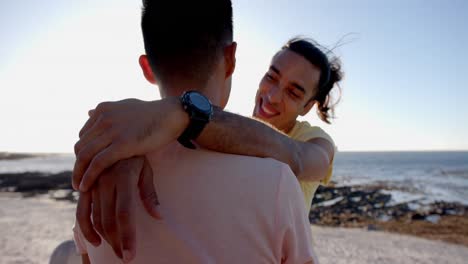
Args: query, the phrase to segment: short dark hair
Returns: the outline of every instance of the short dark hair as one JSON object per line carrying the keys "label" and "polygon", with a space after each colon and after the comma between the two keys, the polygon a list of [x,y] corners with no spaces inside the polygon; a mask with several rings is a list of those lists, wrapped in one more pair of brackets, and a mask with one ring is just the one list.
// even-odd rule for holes
{"label": "short dark hair", "polygon": [[320,76],[316,94],[310,99],[316,101],[317,105],[317,113],[320,119],[326,123],[330,123],[330,119],[334,117],[334,108],[339,101],[339,97],[333,104],[330,92],[336,86],[340,92],[339,96],[341,96],[341,88],[339,84],[343,77],[343,73],[341,69],[341,61],[334,55],[332,51],[325,48],[313,40],[299,37],[297,37],[288,41],[282,48],[295,52],[320,69]]}
{"label": "short dark hair", "polygon": [[152,69],[157,78],[162,82],[173,77],[188,79],[201,83],[206,83],[212,72],[217,61],[223,53],[224,47],[232,42],[233,36],[233,17],[231,0],[143,0],[141,25],[144,41],[145,51]]}

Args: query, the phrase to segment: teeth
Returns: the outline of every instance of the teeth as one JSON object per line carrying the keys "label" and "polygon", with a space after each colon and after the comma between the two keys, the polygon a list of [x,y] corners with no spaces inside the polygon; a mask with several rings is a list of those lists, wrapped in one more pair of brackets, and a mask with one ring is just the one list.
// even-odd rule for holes
{"label": "teeth", "polygon": [[275,114],[274,113],[269,111],[270,110],[265,109],[267,108],[262,107],[263,111],[268,114],[271,115]]}
{"label": "teeth", "polygon": [[262,110],[269,115],[274,115],[277,113],[275,112],[269,111],[262,103]]}

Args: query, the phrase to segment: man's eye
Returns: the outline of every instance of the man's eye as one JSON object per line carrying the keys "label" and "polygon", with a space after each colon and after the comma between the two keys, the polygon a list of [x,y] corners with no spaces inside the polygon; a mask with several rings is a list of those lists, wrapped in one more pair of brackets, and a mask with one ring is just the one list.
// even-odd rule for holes
{"label": "man's eye", "polygon": [[272,75],[267,73],[266,76],[267,80],[274,80],[273,76]]}
{"label": "man's eye", "polygon": [[294,98],[294,99],[298,99],[301,97],[295,93],[291,90],[289,92],[290,96]]}

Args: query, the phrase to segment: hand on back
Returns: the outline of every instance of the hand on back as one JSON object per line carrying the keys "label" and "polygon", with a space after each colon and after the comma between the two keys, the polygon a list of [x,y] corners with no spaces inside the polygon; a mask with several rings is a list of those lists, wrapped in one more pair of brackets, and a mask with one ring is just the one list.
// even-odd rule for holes
{"label": "hand on back", "polygon": [[[147,102],[135,99],[130,99],[114,102],[107,102],[99,104],[96,109],[90,111],[90,117],[80,132],[80,139],[75,145],[76,160],[72,178],[73,187],[82,191],[88,191],[98,177],[104,170],[120,160],[145,154],[157,149],[175,140],[182,133],[185,128],[180,119],[184,114],[177,97],[169,97],[161,100]],[[182,111],[174,111],[178,109]]]}
{"label": "hand on back", "polygon": [[79,188],[81,192],[77,209],[77,221],[86,239],[95,245],[101,244],[101,238],[98,233],[110,244],[117,256],[127,261],[135,257],[136,229],[135,223],[134,202],[135,192],[139,191],[140,197],[147,212],[156,219],[161,218],[156,206],[158,205],[157,197],[153,184],[152,170],[143,155],[175,140],[184,128],[172,120],[175,107],[179,107],[177,98],[170,98],[162,100],[149,102],[132,99],[115,102],[100,103],[95,110],[90,111],[88,120],[80,132],[80,139],[75,146],[75,153],[77,157],[74,169],[72,182],[75,189]]}
{"label": "hand on back", "polygon": [[139,195],[147,212],[152,216],[157,219],[161,218],[157,208],[158,202],[156,193],[153,184],[153,177],[152,170],[147,161],[144,157],[136,157],[120,161],[103,172],[89,192],[80,193],[76,214],[77,222],[85,238],[91,243],[96,246],[102,242],[98,232],[103,239],[107,241],[114,251],[117,256],[127,262],[134,258],[136,251],[136,226],[135,203],[136,192],[139,191]]}

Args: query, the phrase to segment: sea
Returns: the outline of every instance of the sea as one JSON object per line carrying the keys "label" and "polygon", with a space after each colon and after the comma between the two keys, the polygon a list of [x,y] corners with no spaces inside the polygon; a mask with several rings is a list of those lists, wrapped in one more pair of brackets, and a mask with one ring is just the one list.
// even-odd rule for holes
{"label": "sea", "polygon": [[[454,152],[338,152],[335,158],[332,181],[338,186],[352,186],[361,185],[378,187],[391,194],[393,203],[410,202],[417,201],[423,203],[430,203],[435,201],[456,202],[468,205],[468,152]],[[0,160],[0,173],[40,172],[55,173],[72,169],[75,159],[73,154],[47,154],[33,157],[15,160]]]}

